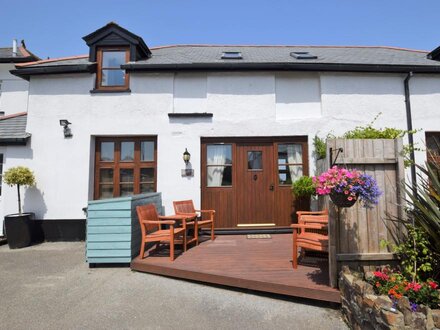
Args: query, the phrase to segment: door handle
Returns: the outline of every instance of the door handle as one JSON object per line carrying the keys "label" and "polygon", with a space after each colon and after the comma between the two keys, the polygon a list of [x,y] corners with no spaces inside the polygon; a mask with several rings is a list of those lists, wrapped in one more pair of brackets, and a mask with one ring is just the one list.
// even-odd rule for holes
{"label": "door handle", "polygon": [[272,184],[269,186],[269,190],[273,191],[274,189],[274,184]]}

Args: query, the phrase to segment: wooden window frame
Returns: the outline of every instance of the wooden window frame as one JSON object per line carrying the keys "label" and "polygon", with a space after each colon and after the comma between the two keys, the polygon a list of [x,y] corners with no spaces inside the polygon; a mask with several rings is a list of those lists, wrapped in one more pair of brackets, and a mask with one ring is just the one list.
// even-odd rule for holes
{"label": "wooden window frame", "polygon": [[[140,194],[140,183],[150,183],[148,182],[140,182],[141,170],[143,168],[153,168],[154,174],[153,191],[157,191],[157,136],[129,136],[125,137],[96,137],[95,142],[95,171],[94,194],[94,200],[100,199],[100,169],[113,169],[113,197],[120,197],[120,169],[133,169],[133,177],[134,190],[133,194]],[[120,161],[121,151],[121,142],[134,142],[134,161]],[[101,161],[101,142],[114,142],[115,146],[114,153],[114,157],[113,161]],[[141,141],[149,141],[154,143],[154,149],[153,154],[155,158],[151,161],[141,161]]]}
{"label": "wooden window frame", "polygon": [[427,162],[430,163],[436,164],[437,167],[440,167],[440,155],[434,154],[428,146],[428,139],[432,138],[437,139],[440,141],[440,132],[431,131],[429,132],[425,132],[425,136],[426,152]]}
{"label": "wooden window frame", "polygon": [[[278,186],[283,187],[291,187],[293,183],[295,181],[292,181],[292,183],[280,183],[279,178],[279,167],[280,165],[287,166],[291,165],[298,166],[302,166],[303,171],[303,175],[308,175],[306,174],[305,173],[305,165],[307,161],[307,159],[304,154],[305,146],[306,143],[302,142],[291,142],[285,141],[287,142],[282,141],[284,142],[280,142],[274,143],[274,148],[276,148],[274,151],[277,164],[276,163],[277,182]],[[292,163],[278,164],[278,154],[279,146],[282,145],[288,145],[290,144],[301,145],[302,158],[302,162],[300,163]]]}
{"label": "wooden window frame", "polygon": [[[125,91],[129,89],[129,75],[126,71],[122,69],[112,68],[103,67],[103,53],[108,52],[125,51],[125,63],[129,62],[130,58],[130,47],[101,47],[97,49],[97,72],[96,87],[95,85],[96,90],[105,91]],[[125,81],[125,85],[109,86],[102,86],[102,70],[120,70],[124,71]]]}

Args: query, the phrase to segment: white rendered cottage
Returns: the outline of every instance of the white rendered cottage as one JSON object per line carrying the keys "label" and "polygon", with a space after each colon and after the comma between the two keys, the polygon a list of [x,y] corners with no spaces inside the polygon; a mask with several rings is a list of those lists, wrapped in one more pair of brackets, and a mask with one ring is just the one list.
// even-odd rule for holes
{"label": "white rendered cottage", "polygon": [[[0,47],[0,176],[3,172],[3,165],[7,167],[7,159],[11,161],[18,156],[16,152],[21,150],[15,146],[22,146],[21,151],[25,149],[31,134],[26,133],[26,115],[28,103],[28,94],[29,82],[16,76],[11,74],[9,71],[15,69],[15,64],[39,60],[39,58],[26,49],[24,41],[19,44],[14,39],[11,47]],[[9,213],[17,213],[15,200],[13,206],[4,212],[3,210],[5,203],[3,194],[5,185],[0,180],[0,235],[2,235],[3,229],[3,215]]]}
{"label": "white rendered cottage", "polygon": [[[149,48],[141,38],[112,22],[84,38],[91,51],[85,56],[39,61],[18,66],[11,73],[29,81],[30,89],[26,131],[33,136],[24,148],[6,161],[5,168],[16,165],[27,165],[34,171],[38,182],[37,188],[27,189],[24,201],[25,210],[35,212],[38,219],[84,221],[83,209],[89,200],[154,191],[161,191],[166,214],[172,214],[172,200],[193,199],[196,205],[217,210],[217,228],[236,228],[241,225],[270,224],[281,227],[290,225],[291,181],[302,174],[313,174],[312,140],[316,132],[323,136],[329,132],[338,135],[358,125],[366,125],[381,111],[377,125],[407,129],[405,78],[409,84],[413,128],[424,130],[414,135],[414,140],[424,146],[426,134],[440,132],[440,64],[437,60],[437,52],[428,52],[386,47],[229,46],[193,45]],[[15,211],[15,191],[4,188],[4,214]],[[185,164],[181,156],[186,149],[191,153],[190,163]],[[422,164],[426,157],[425,152],[416,152],[416,161]],[[65,131],[60,125],[60,120],[69,121]]]}

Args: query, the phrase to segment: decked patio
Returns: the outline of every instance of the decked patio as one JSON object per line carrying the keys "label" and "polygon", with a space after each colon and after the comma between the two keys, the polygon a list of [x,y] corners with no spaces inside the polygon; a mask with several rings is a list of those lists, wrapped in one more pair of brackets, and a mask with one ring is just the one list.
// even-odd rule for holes
{"label": "decked patio", "polygon": [[203,282],[248,289],[259,291],[331,302],[340,302],[339,290],[329,287],[328,260],[316,259],[310,266],[302,264],[294,271],[291,264],[292,254],[292,234],[275,234],[268,238],[249,239],[246,235],[218,235],[215,241],[207,240],[191,248],[183,254],[178,255],[174,262],[170,261],[168,248],[151,249],[146,254],[147,258],[141,259],[137,256],[131,263],[132,270]]}

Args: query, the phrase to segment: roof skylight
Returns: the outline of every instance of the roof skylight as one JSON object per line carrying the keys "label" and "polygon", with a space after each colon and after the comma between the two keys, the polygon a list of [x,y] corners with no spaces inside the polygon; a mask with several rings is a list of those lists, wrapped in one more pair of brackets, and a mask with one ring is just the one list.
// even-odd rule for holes
{"label": "roof skylight", "polygon": [[301,51],[297,51],[295,52],[291,52],[290,55],[291,56],[297,59],[316,59],[319,58],[315,55],[308,53],[310,52]]}
{"label": "roof skylight", "polygon": [[221,59],[242,59],[242,55],[241,52],[235,51],[227,51],[222,53]]}

